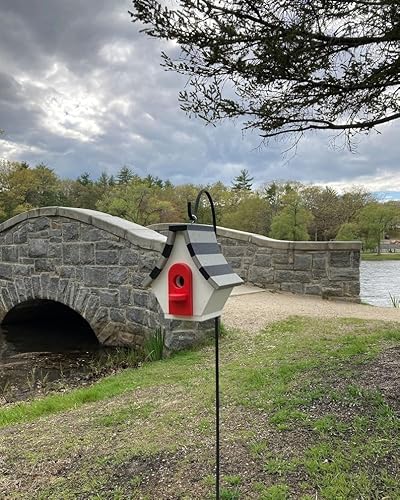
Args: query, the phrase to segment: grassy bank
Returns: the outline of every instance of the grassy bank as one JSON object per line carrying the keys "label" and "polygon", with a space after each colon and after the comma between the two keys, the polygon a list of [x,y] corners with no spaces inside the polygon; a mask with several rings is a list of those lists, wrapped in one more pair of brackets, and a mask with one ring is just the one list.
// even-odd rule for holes
{"label": "grassy bank", "polygon": [[398,253],[380,253],[382,254],[368,253],[365,252],[361,253],[361,259],[367,261],[374,261],[393,260],[400,260],[400,252]]}
{"label": "grassy bank", "polygon": [[[400,422],[398,417],[400,406],[399,375],[400,332],[398,324],[352,320],[320,320],[295,317],[272,325],[256,335],[228,332],[221,344],[222,438],[221,452],[223,484],[223,499],[347,498],[400,498]],[[8,498],[32,498],[151,499],[155,498],[206,499],[213,496],[213,397],[213,349],[209,346],[198,351],[186,353],[105,379],[89,387],[2,409],[0,413],[0,471],[0,496]]]}

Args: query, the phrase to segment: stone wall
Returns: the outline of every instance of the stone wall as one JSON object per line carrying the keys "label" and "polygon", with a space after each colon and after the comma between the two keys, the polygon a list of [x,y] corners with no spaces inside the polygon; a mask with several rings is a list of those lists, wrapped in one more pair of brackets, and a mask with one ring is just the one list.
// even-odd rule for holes
{"label": "stone wall", "polygon": [[164,245],[165,237],[148,229],[96,211],[55,207],[50,207],[31,211],[13,218],[0,225],[0,320],[14,307],[29,300],[46,299],[59,302],[73,309],[86,319],[101,343],[111,345],[125,345],[142,346],[145,336],[162,326],[166,332],[166,346],[168,350],[177,350],[198,343],[213,325],[164,320],[157,302],[151,291],[143,289],[142,282],[154,266]]}
{"label": "stone wall", "polygon": [[[333,298],[350,301],[358,302],[360,289],[359,270],[361,242],[300,242],[276,240],[259,235],[225,228],[218,227],[217,234],[223,253],[228,261],[245,282],[269,289],[285,291],[299,294],[318,295],[324,298]],[[149,227],[164,234],[169,224],[158,224]]]}

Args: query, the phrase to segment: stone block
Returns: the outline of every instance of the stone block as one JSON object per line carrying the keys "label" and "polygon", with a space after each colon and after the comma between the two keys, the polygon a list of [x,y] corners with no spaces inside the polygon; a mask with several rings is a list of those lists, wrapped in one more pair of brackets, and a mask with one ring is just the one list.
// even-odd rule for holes
{"label": "stone block", "polygon": [[58,297],[59,282],[59,278],[54,276],[51,276],[49,281],[48,288],[48,295],[51,300],[53,300],[57,301]]}
{"label": "stone block", "polygon": [[313,280],[317,280],[326,279],[328,275],[326,269],[313,269],[312,272],[312,278]]}
{"label": "stone block", "polygon": [[18,258],[18,247],[16,246],[4,246],[1,251],[2,259],[3,262],[17,262]]}
{"label": "stone block", "polygon": [[106,327],[109,322],[109,312],[108,308],[104,307],[98,307],[96,312],[90,323],[100,342],[102,340],[100,336],[102,330]]}
{"label": "stone block", "polygon": [[279,283],[290,282],[296,281],[296,277],[298,273],[292,270],[276,270],[274,274],[274,281]]}
{"label": "stone block", "polygon": [[122,286],[119,288],[120,294],[120,302],[121,306],[131,305],[131,296],[132,288],[128,286]]}
{"label": "stone block", "polygon": [[100,306],[109,307],[119,307],[119,291],[117,290],[100,290],[99,293],[100,302]]}
{"label": "stone block", "polygon": [[134,265],[138,264],[139,260],[139,251],[131,248],[125,248],[121,250],[120,255],[119,264],[125,266]]}
{"label": "stone block", "polygon": [[40,276],[32,276],[31,281],[32,279],[32,287],[33,293],[35,297],[40,298],[42,297],[42,292],[41,287]]}
{"label": "stone block", "polygon": [[61,264],[61,260],[50,259],[46,259],[36,258],[38,259],[34,259],[34,269],[35,273],[47,272],[51,272],[55,271],[56,267],[56,266]]}
{"label": "stone block", "polygon": [[106,288],[108,284],[108,267],[84,267],[84,285],[91,287]]}
{"label": "stone block", "polygon": [[58,273],[60,277],[65,278],[75,278],[76,274],[76,268],[73,266],[59,266],[58,269]]}
{"label": "stone block", "polygon": [[103,241],[96,242],[96,250],[121,250],[126,247],[126,243],[121,241],[105,240]]}
{"label": "stone block", "polygon": [[91,294],[87,302],[87,304],[84,313],[84,318],[90,323],[92,319],[95,315],[99,307],[99,304],[100,300],[98,296]]}
{"label": "stone block", "polygon": [[300,294],[304,294],[304,285],[301,283],[296,282],[294,283],[289,283],[289,290],[291,293]]}
{"label": "stone block", "polygon": [[28,233],[27,226],[25,225],[13,233],[13,243],[16,244],[22,244],[27,242],[27,235]]}
{"label": "stone block", "polygon": [[289,252],[287,251],[272,253],[272,263],[273,265],[278,264],[289,264]]}
{"label": "stone block", "polygon": [[90,264],[94,264],[95,260],[94,252],[94,248],[95,248],[93,243],[82,243],[79,245],[80,259],[80,264],[84,264],[85,265]]}
{"label": "stone block", "polygon": [[19,299],[19,302],[24,302],[27,300],[25,284],[23,278],[19,277],[15,277],[17,278],[14,278],[14,282]]}
{"label": "stone block", "polygon": [[17,246],[18,252],[18,259],[19,259],[23,258],[28,257],[28,245],[24,244],[22,244]]}
{"label": "stone block", "polygon": [[142,290],[134,290],[132,294],[131,303],[135,306],[141,307],[144,308],[148,308],[149,300],[149,292],[146,292]]}
{"label": "stone block", "polygon": [[333,286],[322,286],[322,294],[321,292],[322,298],[323,298],[327,299],[331,297],[342,297],[343,295],[343,289],[341,285],[336,286],[332,285]]}
{"label": "stone block", "polygon": [[13,243],[13,233],[12,231],[8,231],[4,236],[4,244],[7,245],[12,245]]}
{"label": "stone block", "polygon": [[31,265],[15,264],[13,266],[13,270],[14,276],[27,276],[31,275],[33,268],[33,266]]}
{"label": "stone block", "polygon": [[304,289],[304,293],[310,295],[321,295],[322,292],[321,287],[319,284],[305,284]]}
{"label": "stone block", "polygon": [[83,281],[84,277],[84,267],[80,266],[77,266],[76,269],[76,280],[81,281]]}
{"label": "stone block", "polygon": [[254,264],[255,266],[259,266],[267,268],[271,267],[272,263],[272,258],[270,254],[257,253],[254,257]]}
{"label": "stone block", "polygon": [[141,308],[135,307],[127,307],[126,310],[126,317],[127,321],[138,324],[142,325],[147,326],[147,316],[148,314],[146,310]]}
{"label": "stone block", "polygon": [[19,300],[19,299],[15,285],[13,282],[8,282],[7,285],[7,289],[11,300],[14,305],[18,304]]}
{"label": "stone block", "polygon": [[228,261],[230,257],[241,257],[246,255],[247,248],[243,245],[236,245],[232,246],[226,245],[227,246],[223,247],[222,252],[227,259]]}
{"label": "stone block", "polygon": [[48,295],[48,288],[50,280],[50,275],[44,273],[40,275],[40,281],[41,285],[42,295],[44,298],[49,298]]}
{"label": "stone block", "polygon": [[312,265],[313,269],[316,269],[321,270],[326,269],[327,265],[327,255],[326,255],[322,257],[318,257],[314,255]]}
{"label": "stone block", "polygon": [[32,285],[32,281],[31,277],[24,277],[24,282],[27,298],[28,300],[36,298],[34,296]]}
{"label": "stone block", "polygon": [[114,250],[106,250],[104,251],[96,251],[95,254],[95,260],[97,265],[115,265],[119,263],[119,252]]}
{"label": "stone block", "polygon": [[231,257],[227,259],[228,262],[234,270],[237,270],[241,268],[242,264],[242,258],[240,257]]}
{"label": "stone block", "polygon": [[46,230],[50,228],[50,220],[46,217],[40,217],[33,219],[30,221],[31,227],[31,232],[37,232]]}
{"label": "stone block", "polygon": [[328,274],[328,278],[333,281],[350,281],[354,280],[357,281],[359,280],[359,270],[357,269],[347,267],[343,268],[342,268],[333,267],[329,269]]}
{"label": "stone block", "polygon": [[125,309],[121,308],[110,308],[109,315],[110,313],[110,320],[114,322],[120,323],[124,323],[126,319],[125,316]]}
{"label": "stone block", "polygon": [[80,244],[78,243],[66,243],[62,245],[63,255],[63,264],[68,265],[75,265],[79,264],[80,259],[79,250]]}
{"label": "stone block", "polygon": [[303,253],[295,253],[294,256],[294,262],[293,266],[294,270],[310,270],[312,266],[312,255]]}
{"label": "stone block", "polygon": [[28,256],[31,257],[47,257],[48,255],[48,251],[49,243],[48,239],[45,239],[39,238],[37,239],[30,239],[28,243]]}
{"label": "stone block", "polygon": [[332,267],[349,267],[351,263],[350,259],[351,253],[352,252],[346,251],[331,251],[330,254],[330,258],[329,262]]}
{"label": "stone block", "polygon": [[351,255],[351,263],[352,267],[354,267],[359,268],[360,264],[360,252],[358,251],[353,251]]}
{"label": "stone block", "polygon": [[260,267],[253,266],[249,269],[248,274],[248,278],[247,278],[250,283],[258,284],[262,285],[272,283],[274,280],[274,269],[267,269]]}
{"label": "stone block", "polygon": [[48,258],[56,258],[61,259],[62,257],[62,246],[59,244],[54,243],[50,243],[48,249]]}
{"label": "stone block", "polygon": [[75,298],[74,305],[74,309],[81,313],[84,311],[85,307],[90,295],[90,293],[89,289],[84,288],[80,288],[78,292],[76,293]]}
{"label": "stone block", "polygon": [[65,296],[67,288],[69,283],[69,279],[64,278],[60,278],[58,283],[57,300],[64,302],[65,300]]}
{"label": "stone block", "polygon": [[360,290],[360,283],[357,281],[353,282],[344,282],[343,287],[345,297],[346,296],[357,298],[359,298]]}
{"label": "stone block", "polygon": [[4,279],[9,280],[7,279],[12,279],[12,274],[13,276],[12,269],[12,264],[2,263],[0,263],[0,279]]}
{"label": "stone block", "polygon": [[113,285],[119,285],[124,284],[127,282],[128,278],[128,269],[125,267],[111,267],[110,266],[108,275],[109,281],[109,283]]}
{"label": "stone block", "polygon": [[7,289],[3,288],[2,288],[1,292],[2,294],[2,298],[7,310],[9,310],[17,303],[13,303],[11,299]]}
{"label": "stone block", "polygon": [[143,288],[143,283],[144,281],[147,277],[149,273],[147,272],[143,273],[139,273],[137,270],[133,270],[135,271],[131,272],[130,283],[133,287],[138,288]]}
{"label": "stone block", "polygon": [[80,238],[80,223],[78,222],[64,222],[62,225],[62,237],[64,242],[78,241]]}

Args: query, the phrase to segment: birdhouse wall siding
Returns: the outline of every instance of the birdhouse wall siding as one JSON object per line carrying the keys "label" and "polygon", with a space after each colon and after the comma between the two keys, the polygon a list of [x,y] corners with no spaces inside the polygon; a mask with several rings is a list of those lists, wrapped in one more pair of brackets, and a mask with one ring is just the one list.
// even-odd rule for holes
{"label": "birdhouse wall siding", "polygon": [[[171,253],[167,263],[156,280],[152,283],[152,289],[160,303],[160,305],[164,311],[169,311],[168,294],[168,272],[171,266],[179,262],[184,262],[191,268],[193,277],[193,318],[187,321],[198,321],[197,317],[201,316],[209,302],[214,290],[212,286],[207,282],[198,270],[188,251],[184,237],[182,233],[177,233]],[[167,314],[166,318],[174,318],[175,316]]]}

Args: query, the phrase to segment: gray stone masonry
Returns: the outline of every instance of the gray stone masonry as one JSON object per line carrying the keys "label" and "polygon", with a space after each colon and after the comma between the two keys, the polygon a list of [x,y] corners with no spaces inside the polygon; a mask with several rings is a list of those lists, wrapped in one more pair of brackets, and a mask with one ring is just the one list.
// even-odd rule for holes
{"label": "gray stone masonry", "polygon": [[[340,242],[300,242],[276,240],[259,235],[225,228],[217,227],[217,234],[223,253],[228,261],[245,282],[272,290],[280,290],[299,294],[318,295],[326,299],[332,299],[359,302],[360,284],[359,272],[361,243],[356,241]],[[157,224],[149,227],[165,235],[169,224]]]}
{"label": "gray stone masonry", "polygon": [[91,210],[56,207],[46,207],[21,214],[0,225],[0,321],[16,305],[34,299],[47,299],[59,302],[78,312],[90,325],[100,342],[107,345],[131,345],[139,348],[143,346],[145,337],[161,327],[166,331],[166,351],[174,351],[191,346],[202,341],[212,330],[212,322],[196,323],[165,320],[152,291],[142,289],[142,282],[154,266],[164,245],[165,237],[151,230],[124,220]]}

